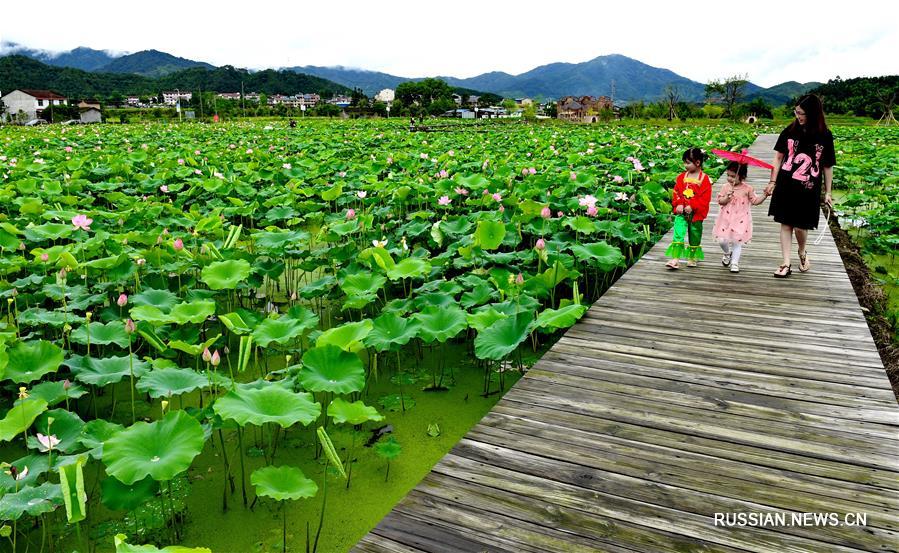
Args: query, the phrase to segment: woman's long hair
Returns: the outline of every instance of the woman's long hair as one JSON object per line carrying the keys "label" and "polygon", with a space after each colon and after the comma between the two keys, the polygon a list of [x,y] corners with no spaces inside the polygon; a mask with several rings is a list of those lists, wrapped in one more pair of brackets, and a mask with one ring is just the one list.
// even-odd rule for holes
{"label": "woman's long hair", "polygon": [[806,113],[806,124],[803,126],[799,124],[797,117],[788,128],[791,135],[801,135],[803,131],[813,134],[824,134],[828,129],[826,124],[822,101],[817,95],[809,94],[801,98],[796,105]]}

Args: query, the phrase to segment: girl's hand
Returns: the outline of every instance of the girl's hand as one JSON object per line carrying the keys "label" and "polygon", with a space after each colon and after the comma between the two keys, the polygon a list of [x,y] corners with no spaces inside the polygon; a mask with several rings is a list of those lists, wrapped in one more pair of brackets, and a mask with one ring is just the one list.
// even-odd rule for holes
{"label": "girl's hand", "polygon": [[679,204],[676,208],[675,212],[678,214],[682,214],[684,211],[684,206],[680,205]]}
{"label": "girl's hand", "polygon": [[692,208],[688,205],[683,209],[685,213],[690,214],[693,212]]}
{"label": "girl's hand", "polygon": [[775,187],[775,183],[774,182],[770,182],[767,187],[763,190],[766,196],[771,196],[773,193]]}

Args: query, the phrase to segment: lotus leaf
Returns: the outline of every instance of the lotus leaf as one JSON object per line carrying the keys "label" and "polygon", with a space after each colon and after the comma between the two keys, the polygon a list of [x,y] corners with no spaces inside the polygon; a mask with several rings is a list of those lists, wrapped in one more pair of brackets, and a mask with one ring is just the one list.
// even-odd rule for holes
{"label": "lotus leaf", "polygon": [[413,397],[408,395],[391,394],[382,396],[379,398],[378,403],[387,411],[392,412],[396,412],[408,410],[415,406],[415,401]]}
{"label": "lotus leaf", "polygon": [[168,320],[180,324],[192,323],[197,324],[204,322],[208,316],[212,316],[215,312],[216,302],[213,300],[198,300],[186,303],[181,303],[173,307],[169,314]]}
{"label": "lotus leaf", "polygon": [[112,321],[105,324],[97,322],[81,326],[71,333],[70,338],[73,342],[80,344],[103,345],[115,344],[122,348],[127,348],[129,343],[129,337],[125,330],[124,324],[120,321]]}
{"label": "lotus leaf", "polygon": [[215,402],[213,411],[224,419],[232,419],[242,426],[249,423],[259,426],[269,422],[278,424],[285,428],[297,423],[307,425],[317,419],[321,411],[321,405],[315,402],[311,394],[292,392],[280,386],[270,384],[260,389],[250,389],[243,387],[239,391],[232,391]]}
{"label": "lotus leaf", "polygon": [[29,398],[20,401],[9,410],[0,422],[0,441],[10,441],[18,435],[28,429],[38,416],[48,409],[47,402],[41,399],[33,398]]}
{"label": "lotus leaf", "polygon": [[127,536],[123,534],[118,534],[114,537],[115,553],[213,553],[209,548],[201,547],[187,547],[174,545],[165,547],[161,549],[151,545],[131,545],[126,542]]}
{"label": "lotus leaf", "polygon": [[328,416],[331,417],[336,424],[348,423],[354,425],[360,425],[369,421],[380,421],[384,419],[383,415],[379,414],[375,408],[370,406],[365,405],[362,401],[348,402],[340,398],[334,398],[328,406],[327,411]]}
{"label": "lotus leaf", "polygon": [[251,482],[255,487],[257,495],[271,498],[279,501],[303,499],[315,496],[318,490],[318,486],[315,482],[305,477],[304,473],[298,468],[287,466],[276,467],[269,466],[255,470],[251,475]]}
{"label": "lotus leaf", "polygon": [[[12,492],[36,485],[41,476],[49,470],[49,456],[42,453],[35,453],[37,454],[28,455],[10,463],[18,472],[19,480],[15,480],[8,470],[0,470],[0,491],[3,494]],[[24,477],[20,474],[27,466],[28,472]]]}
{"label": "lotus leaf", "polygon": [[66,387],[66,381],[57,381],[53,382],[42,382],[34,386],[29,392],[31,397],[42,399],[50,406],[63,402],[67,397],[70,399],[78,399],[88,392],[87,390],[77,383],[69,383],[67,390]]}
{"label": "lotus leaf", "polygon": [[536,321],[535,326],[542,329],[549,328],[554,329],[567,328],[573,325],[587,310],[587,306],[574,304],[556,310],[552,309],[546,309],[539,314]]}
{"label": "lotus leaf", "polygon": [[592,265],[597,266],[601,271],[608,272],[624,264],[625,258],[619,249],[604,242],[587,244],[576,244],[571,246],[571,250],[578,259],[587,261]]}
{"label": "lotus leaf", "polygon": [[118,357],[96,358],[75,355],[65,362],[72,370],[76,379],[84,383],[101,387],[118,382],[132,374],[136,377],[140,377],[149,371],[149,364],[132,355]]}
{"label": "lotus leaf", "polygon": [[82,445],[89,450],[89,454],[96,459],[102,458],[103,447],[106,441],[125,428],[122,425],[113,423],[102,419],[95,419],[86,423],[82,428],[79,440]]}
{"label": "lotus leaf", "polygon": [[335,345],[347,351],[356,352],[364,349],[363,341],[373,328],[373,323],[371,319],[367,319],[354,323],[349,323],[330,329],[319,336],[316,341],[316,346]]}
{"label": "lotus leaf", "polygon": [[[85,423],[77,414],[63,409],[53,409],[45,412],[38,417],[34,424],[35,431],[43,434],[56,436],[60,441],[53,449],[65,453],[71,453],[81,449],[79,439]],[[38,449],[40,444],[35,436],[29,435],[27,441],[28,448]],[[53,423],[48,423],[51,418]]]}
{"label": "lotus leaf", "polygon": [[477,228],[474,235],[475,244],[486,250],[494,250],[498,248],[502,242],[506,233],[506,229],[504,223],[497,221],[482,220],[478,222]]}
{"label": "lotus leaf", "polygon": [[223,315],[219,315],[219,319],[225,326],[229,330],[235,334],[240,335],[250,334],[253,330],[263,319],[258,313],[244,309],[239,309],[235,312]]}
{"label": "lotus leaf", "polygon": [[323,346],[318,346],[306,352],[303,356],[303,368],[297,377],[304,389],[314,392],[319,392],[323,391],[342,394],[361,391],[365,383],[365,371],[362,362],[356,354],[345,351],[336,346],[328,344]]}
{"label": "lotus leaf", "polygon": [[78,522],[86,518],[86,512],[87,496],[84,485],[83,467],[85,460],[83,456],[79,456],[76,462],[59,467],[60,487],[66,512],[68,524]]}
{"label": "lotus leaf", "polygon": [[39,487],[27,487],[15,493],[9,493],[0,497],[0,520],[10,521],[18,520],[24,513],[34,517],[53,511],[63,504],[62,492],[59,484],[45,482]]}
{"label": "lotus leaf", "polygon": [[131,296],[130,300],[133,305],[138,306],[151,306],[155,307],[163,312],[167,312],[178,303],[178,296],[168,290],[158,289],[144,289],[141,293]]}
{"label": "lotus leaf", "polygon": [[251,267],[250,263],[243,259],[215,262],[203,268],[201,274],[201,280],[205,283],[213,290],[232,289],[236,288],[239,283],[248,277],[251,271]]}
{"label": "lotus leaf", "polygon": [[388,439],[377,442],[374,447],[376,454],[385,459],[394,459],[399,456],[402,451],[402,449],[400,445],[392,435]]}
{"label": "lotus leaf", "polygon": [[41,378],[45,375],[57,371],[64,360],[64,354],[63,350],[51,342],[43,340],[20,342],[7,351],[8,359],[4,379],[11,380],[16,383],[28,383]]}
{"label": "lotus leaf", "polygon": [[396,280],[408,278],[420,278],[430,273],[431,269],[430,263],[423,259],[413,257],[409,257],[402,260],[393,267],[388,269],[387,274],[391,280]]}
{"label": "lotus leaf", "polygon": [[190,369],[180,368],[168,368],[166,369],[155,369],[142,376],[136,386],[139,391],[149,394],[151,398],[169,397],[191,392],[208,384],[208,378]]}
{"label": "lotus leaf", "polygon": [[204,431],[199,422],[183,411],[171,411],[160,420],[152,423],[138,422],[108,439],[104,445],[103,460],[106,465],[107,474],[116,478],[125,484],[132,484],[148,476],[158,481],[167,481],[188,468],[193,460],[202,450],[204,442]]}
{"label": "lotus leaf", "polygon": [[384,351],[390,349],[394,346],[403,346],[418,335],[419,323],[414,320],[401,317],[393,313],[388,313],[383,314],[373,321],[373,327],[371,332],[365,337],[364,342],[366,346],[371,347],[378,351]]}
{"label": "lotus leaf", "polygon": [[104,505],[111,510],[130,511],[138,507],[156,495],[160,488],[159,483],[149,476],[130,485],[124,484],[113,477],[107,477],[101,483],[101,500]]}
{"label": "lotus leaf", "polygon": [[300,297],[306,299],[310,299],[327,294],[336,283],[337,281],[335,277],[329,275],[313,282],[301,289],[299,293]]}
{"label": "lotus leaf", "polygon": [[201,343],[193,344],[188,343],[181,340],[173,340],[168,343],[168,347],[188,354],[194,356],[198,356],[205,350],[212,346],[221,336],[221,334],[217,334]]}
{"label": "lotus leaf", "polygon": [[475,329],[478,333],[489,327],[499,320],[507,317],[507,315],[498,311],[492,307],[481,310],[474,314],[467,315],[467,320],[469,327]]}
{"label": "lotus leaf", "polygon": [[257,344],[262,347],[268,347],[272,342],[283,345],[302,335],[313,325],[303,324],[305,322],[286,316],[276,319],[266,319],[252,331],[252,337]]}
{"label": "lotus leaf", "polygon": [[516,349],[518,345],[526,339],[532,327],[533,317],[528,313],[522,312],[497,321],[492,325],[479,333],[475,340],[475,353],[478,358],[483,359],[500,360],[504,358]]}
{"label": "lotus leaf", "polygon": [[346,307],[361,309],[363,307],[376,300],[378,291],[383,287],[387,279],[382,275],[369,272],[359,272],[345,277],[340,285],[341,288],[348,297],[348,299],[345,303]]}
{"label": "lotus leaf", "polygon": [[466,312],[457,306],[451,307],[428,307],[413,316],[421,325],[419,333],[420,338],[428,343],[436,341],[443,343],[452,338],[467,328]]}

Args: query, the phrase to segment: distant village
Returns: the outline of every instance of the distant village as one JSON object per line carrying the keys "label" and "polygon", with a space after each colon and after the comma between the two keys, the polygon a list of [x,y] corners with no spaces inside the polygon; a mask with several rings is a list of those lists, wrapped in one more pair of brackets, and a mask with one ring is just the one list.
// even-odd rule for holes
{"label": "distant village", "polygon": [[[133,95],[123,96],[117,104],[103,105],[98,100],[90,98],[69,98],[52,90],[16,89],[0,96],[0,122],[33,125],[57,122],[68,124],[86,124],[104,122],[104,108],[124,109],[175,109],[180,117],[191,119],[196,117],[195,109],[186,109],[194,98],[193,92],[177,90],[161,92],[158,97]],[[611,98],[604,96],[565,96],[556,101],[536,102],[528,97],[502,101],[501,105],[483,104],[480,96],[452,94],[455,109],[447,110],[438,116],[465,119],[522,117],[528,110],[537,118],[554,118],[571,122],[592,123],[618,116],[618,110]],[[214,94],[214,101],[234,102],[243,106],[264,104],[273,108],[278,107],[294,113],[297,109],[302,115],[323,105],[330,105],[342,111],[352,106],[354,98],[342,94],[324,100],[316,93],[278,94],[267,95],[257,92],[220,92]],[[396,99],[396,91],[388,88],[380,91],[372,100],[386,106],[386,114],[390,117],[390,107]],[[216,106],[208,106],[209,114],[214,112]]]}

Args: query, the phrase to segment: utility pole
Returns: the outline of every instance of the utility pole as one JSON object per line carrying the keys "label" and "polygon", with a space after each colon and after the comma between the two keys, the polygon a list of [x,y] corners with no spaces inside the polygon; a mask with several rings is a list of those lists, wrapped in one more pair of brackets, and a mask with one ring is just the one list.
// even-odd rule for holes
{"label": "utility pole", "polygon": [[244,87],[244,83],[242,79],[241,82],[241,103],[243,115],[244,118],[246,118],[245,106]]}

